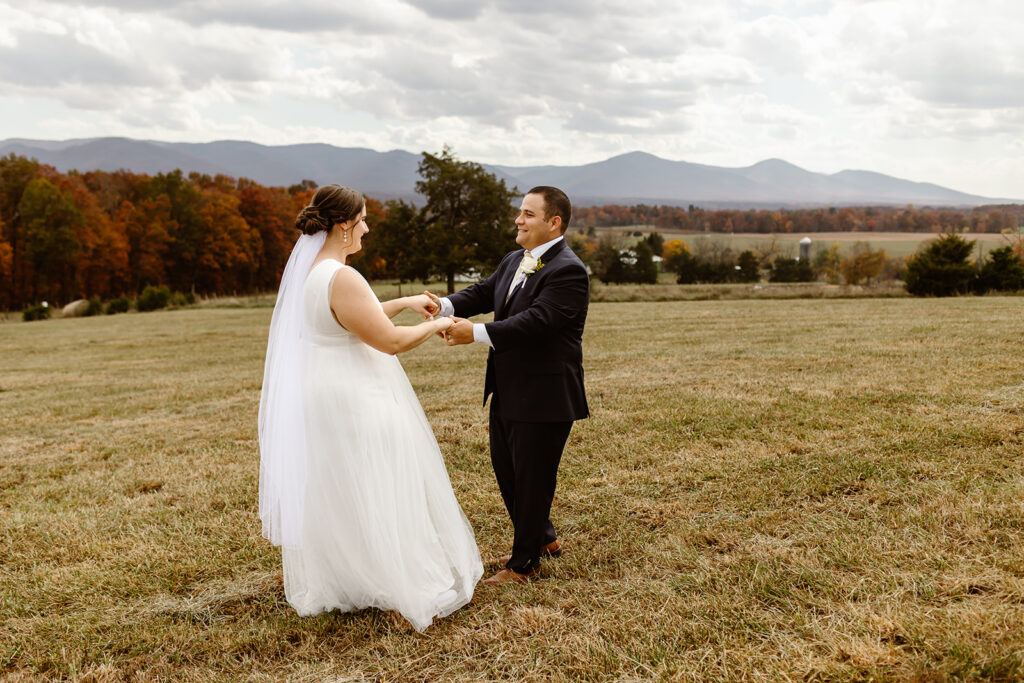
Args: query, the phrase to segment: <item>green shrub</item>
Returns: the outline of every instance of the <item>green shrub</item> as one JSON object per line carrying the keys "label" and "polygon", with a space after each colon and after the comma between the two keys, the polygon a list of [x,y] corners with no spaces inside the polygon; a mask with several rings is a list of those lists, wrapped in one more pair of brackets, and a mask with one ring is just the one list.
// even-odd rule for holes
{"label": "green shrub", "polygon": [[88,300],[88,306],[83,314],[85,316],[93,316],[103,314],[103,305],[99,297],[93,297]]}
{"label": "green shrub", "polygon": [[650,233],[645,239],[650,247],[653,254],[657,256],[661,256],[664,250],[665,243],[664,239],[660,233],[655,231]]}
{"label": "green shrub", "polygon": [[182,307],[192,305],[195,301],[195,295],[191,292],[184,293],[182,292],[174,292],[171,296],[170,305],[174,307]]}
{"label": "green shrub", "polygon": [[693,256],[686,251],[673,256],[673,267],[678,274],[677,284],[689,284],[700,283],[707,284],[726,283],[740,281],[741,272],[729,253],[720,255],[715,260],[706,260]]}
{"label": "green shrub", "polygon": [[772,267],[769,282],[810,282],[814,280],[814,274],[809,262],[793,258],[780,258],[776,259]]}
{"label": "green shrub", "polygon": [[667,269],[678,274],[677,281],[678,284],[695,284],[698,280],[698,261],[689,251],[681,250],[673,253],[668,263]]}
{"label": "green shrub", "polygon": [[23,321],[31,321],[47,319],[51,317],[51,309],[46,301],[39,304],[35,304],[28,307],[23,311]]}
{"label": "green shrub", "polygon": [[968,260],[975,244],[955,234],[941,236],[930,242],[907,263],[904,281],[906,290],[911,294],[917,296],[949,296],[969,293],[972,289],[977,275],[974,267]]}
{"label": "green shrub", "polygon": [[746,250],[740,254],[737,261],[736,276],[737,280],[741,282],[750,282],[757,283],[760,279],[760,263],[756,256],[750,251]]}
{"label": "green shrub", "polygon": [[171,292],[169,288],[163,285],[156,287],[150,285],[145,288],[138,298],[136,306],[139,311],[151,311],[166,308],[170,302],[171,298]]}
{"label": "green shrub", "polygon": [[131,302],[129,298],[123,295],[107,302],[104,310],[107,315],[126,312],[129,310]]}
{"label": "green shrub", "polygon": [[989,251],[988,258],[980,270],[976,286],[976,290],[981,293],[988,291],[1016,291],[1024,289],[1024,265],[1010,246],[1005,246]]}
{"label": "green shrub", "polygon": [[645,240],[642,240],[636,244],[630,256],[630,267],[627,271],[628,281],[643,284],[653,284],[657,283],[658,274],[657,267],[653,260],[654,253],[649,242]]}

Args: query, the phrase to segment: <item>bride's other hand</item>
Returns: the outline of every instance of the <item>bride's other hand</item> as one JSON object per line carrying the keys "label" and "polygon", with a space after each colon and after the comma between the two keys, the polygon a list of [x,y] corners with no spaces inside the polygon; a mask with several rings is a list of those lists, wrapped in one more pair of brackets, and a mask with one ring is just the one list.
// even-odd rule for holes
{"label": "bride's other hand", "polygon": [[435,309],[434,315],[440,314],[441,309],[441,305],[439,297],[428,290],[426,290],[422,293],[426,296],[429,297]]}
{"label": "bride's other hand", "polygon": [[407,298],[407,308],[416,312],[423,316],[424,320],[431,320],[440,310],[440,306],[433,301],[427,292],[423,294],[411,296]]}
{"label": "bride's other hand", "polygon": [[453,316],[437,318],[435,321],[438,325],[436,334],[441,338],[447,340],[447,331],[450,329],[454,322]]}

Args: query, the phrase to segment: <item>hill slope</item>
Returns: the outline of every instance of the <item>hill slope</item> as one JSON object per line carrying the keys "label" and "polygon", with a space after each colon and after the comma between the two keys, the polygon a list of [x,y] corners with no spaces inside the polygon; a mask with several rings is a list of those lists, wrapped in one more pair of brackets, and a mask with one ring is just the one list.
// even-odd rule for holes
{"label": "hill slope", "polygon": [[[847,170],[830,175],[811,172],[779,159],[769,159],[745,168],[730,168],[667,160],[645,152],[631,152],[599,162],[577,166],[484,166],[522,191],[536,185],[555,185],[564,189],[577,204],[622,203],[698,204],[707,207],[767,208],[788,206],[868,204],[958,206],[1023,202],[972,195],[933,184],[909,181],[869,171]],[[363,148],[341,148],[325,144],[266,146],[244,141],[221,141],[206,143],[172,143],[114,138],[98,138],[62,141],[8,140],[0,142],[0,156],[12,153],[33,158],[62,170],[126,170],[149,174],[175,170],[246,177],[266,185],[285,186],[309,179],[319,184],[332,182],[357,187],[372,197],[414,199],[419,155],[400,150],[381,152]]]}

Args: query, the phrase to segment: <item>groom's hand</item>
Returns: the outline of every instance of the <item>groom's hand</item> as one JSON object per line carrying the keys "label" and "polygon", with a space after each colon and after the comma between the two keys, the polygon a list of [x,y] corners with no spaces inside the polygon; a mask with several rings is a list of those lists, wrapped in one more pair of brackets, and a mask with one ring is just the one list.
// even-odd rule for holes
{"label": "groom's hand", "polygon": [[472,343],[474,341],[473,328],[473,323],[466,319],[455,317],[453,316],[454,323],[445,332],[445,337],[446,341],[449,346]]}

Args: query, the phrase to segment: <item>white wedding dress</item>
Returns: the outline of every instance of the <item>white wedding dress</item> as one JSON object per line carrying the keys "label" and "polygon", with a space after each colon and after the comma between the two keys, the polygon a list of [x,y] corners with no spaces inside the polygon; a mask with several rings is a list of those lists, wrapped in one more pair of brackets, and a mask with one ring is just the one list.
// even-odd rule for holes
{"label": "white wedding dress", "polygon": [[304,334],[310,343],[304,384],[303,407],[307,448],[305,497],[300,544],[282,549],[285,591],[288,602],[303,616],[333,610],[349,611],[370,607],[399,612],[418,632],[469,602],[483,569],[473,532],[456,499],[435,437],[398,358],[375,350],[339,325],[329,307],[329,291],[334,275],[345,265],[335,260],[323,260],[312,269],[303,287]]}

